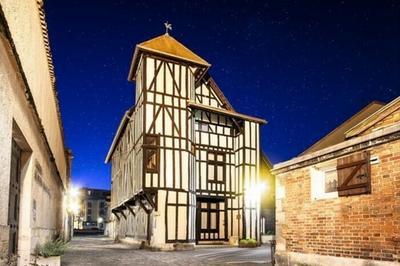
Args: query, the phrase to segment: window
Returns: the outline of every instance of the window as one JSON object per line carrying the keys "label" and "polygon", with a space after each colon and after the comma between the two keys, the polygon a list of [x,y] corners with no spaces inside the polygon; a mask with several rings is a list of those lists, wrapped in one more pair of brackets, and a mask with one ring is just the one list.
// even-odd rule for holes
{"label": "window", "polygon": [[204,132],[208,132],[209,131],[209,127],[207,123],[202,122],[198,121],[196,121],[196,130]]}
{"label": "window", "polygon": [[338,179],[336,167],[336,163],[325,164],[311,167],[310,171],[311,177],[311,195],[313,200],[323,199],[338,198],[337,185]]}
{"label": "window", "polygon": [[207,177],[208,181],[211,182],[224,183],[225,181],[225,154],[220,152],[208,152],[207,157],[207,168],[208,166]]}
{"label": "window", "polygon": [[145,171],[149,173],[158,173],[159,171],[159,135],[146,135],[144,138],[144,146],[143,144],[144,152],[144,161]]}
{"label": "window", "polygon": [[331,170],[326,170],[324,174],[325,174],[325,193],[328,193],[337,191],[337,173],[336,169],[329,169]]}

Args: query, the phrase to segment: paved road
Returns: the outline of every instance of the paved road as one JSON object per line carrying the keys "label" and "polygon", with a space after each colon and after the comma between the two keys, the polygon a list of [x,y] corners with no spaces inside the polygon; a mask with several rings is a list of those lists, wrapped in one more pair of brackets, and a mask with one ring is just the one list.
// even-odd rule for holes
{"label": "paved road", "polygon": [[270,265],[269,247],[265,246],[251,249],[239,248],[200,248],[192,251],[157,252],[146,250],[140,250],[134,247],[121,244],[116,244],[111,240],[107,238],[99,236],[81,236],[73,239],[69,245],[68,250],[62,258],[62,266],[83,265],[110,265],[114,266],[125,265],[145,265],[149,266],[168,265],[259,265]]}

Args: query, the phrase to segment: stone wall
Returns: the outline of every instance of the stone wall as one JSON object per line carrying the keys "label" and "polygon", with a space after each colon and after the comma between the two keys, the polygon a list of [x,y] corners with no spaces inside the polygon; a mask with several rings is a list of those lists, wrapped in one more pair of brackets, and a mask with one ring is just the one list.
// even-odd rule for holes
{"label": "stone wall", "polygon": [[[380,163],[371,165],[371,179],[372,193],[363,195],[315,200],[311,198],[310,166],[301,168],[277,175],[276,193],[277,225],[277,260],[281,265],[290,264],[297,260],[303,263],[311,263],[322,265],[328,265],[328,259],[330,259],[329,265],[338,265],[351,262],[340,258],[353,258],[371,260],[400,262],[400,139],[388,143],[370,148],[371,156],[379,156]],[[336,256],[336,260],[331,259]]]}
{"label": "stone wall", "polygon": [[[64,186],[67,186],[68,179],[66,165],[67,159],[60,132],[61,128],[57,120],[57,113],[54,106],[55,98],[49,100],[52,93],[48,64],[43,55],[45,49],[42,34],[37,3],[33,0],[25,1],[14,1],[0,0],[2,24],[0,35],[0,184],[0,248],[8,253],[9,237],[8,213],[11,155],[11,146],[13,138],[22,151],[21,160],[18,253],[19,265],[29,265],[36,244],[42,244],[62,231],[64,209],[62,205]],[[62,183],[56,171],[46,144],[46,140],[53,146],[57,147],[51,150],[57,160],[62,161],[57,165],[62,179],[66,183]],[[35,87],[35,98],[28,101],[30,87]],[[51,106],[45,111],[35,112],[35,105],[44,107]],[[46,139],[43,137],[39,123],[39,118],[45,129]],[[35,177],[40,172],[40,178]],[[38,118],[37,113],[43,115]]]}

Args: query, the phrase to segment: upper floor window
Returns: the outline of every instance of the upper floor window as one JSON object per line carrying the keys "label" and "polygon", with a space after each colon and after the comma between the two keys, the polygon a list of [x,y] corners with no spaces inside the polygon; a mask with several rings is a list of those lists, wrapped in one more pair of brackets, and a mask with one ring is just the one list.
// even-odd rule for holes
{"label": "upper floor window", "polygon": [[223,183],[225,182],[225,155],[224,153],[211,151],[207,153],[207,168],[208,166],[207,173],[207,177],[208,181],[212,182]]}
{"label": "upper floor window", "polygon": [[207,123],[202,122],[198,121],[197,120],[195,124],[196,126],[196,130],[204,132],[208,132],[209,131],[209,127]]}
{"label": "upper floor window", "polygon": [[144,140],[143,148],[144,152],[144,161],[145,171],[149,173],[158,173],[159,171],[159,135],[149,134],[150,135],[145,135]]}

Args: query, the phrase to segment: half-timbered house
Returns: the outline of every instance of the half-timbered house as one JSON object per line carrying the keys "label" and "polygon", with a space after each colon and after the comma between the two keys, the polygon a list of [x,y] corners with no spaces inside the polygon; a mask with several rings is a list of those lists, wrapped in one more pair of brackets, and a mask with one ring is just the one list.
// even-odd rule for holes
{"label": "half-timbered house", "polygon": [[242,238],[250,238],[259,239],[260,230],[259,203],[255,196],[259,180],[260,148],[260,125],[265,124],[265,120],[236,112],[208,72],[210,64],[169,35],[165,34],[137,45],[134,52],[128,79],[136,83],[135,96],[135,105],[126,112],[122,119],[106,158],[106,163],[112,163],[111,207],[115,222],[114,237],[144,241],[152,246],[171,247],[173,243],[185,243],[234,242]]}

